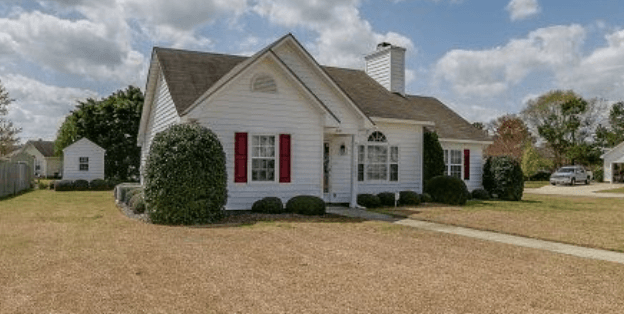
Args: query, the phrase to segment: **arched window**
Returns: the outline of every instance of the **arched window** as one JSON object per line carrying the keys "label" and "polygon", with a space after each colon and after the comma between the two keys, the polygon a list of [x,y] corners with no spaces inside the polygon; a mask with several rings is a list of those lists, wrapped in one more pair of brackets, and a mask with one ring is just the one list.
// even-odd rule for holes
{"label": "arched window", "polygon": [[385,135],[379,131],[375,131],[368,136],[367,145],[360,145],[358,153],[358,181],[398,181],[398,175],[399,153],[398,146],[390,146]]}
{"label": "arched window", "polygon": [[380,142],[384,143],[388,141],[387,140],[384,134],[378,131],[374,131],[368,138],[368,142]]}
{"label": "arched window", "polygon": [[251,90],[255,92],[273,93],[277,93],[277,86],[275,81],[270,75],[264,74],[260,74],[253,77],[251,86]]}

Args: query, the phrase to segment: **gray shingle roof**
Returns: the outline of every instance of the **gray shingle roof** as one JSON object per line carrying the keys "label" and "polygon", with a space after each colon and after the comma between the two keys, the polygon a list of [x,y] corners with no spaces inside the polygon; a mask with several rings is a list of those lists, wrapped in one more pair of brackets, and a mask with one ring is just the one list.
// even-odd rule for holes
{"label": "gray shingle roof", "polygon": [[34,147],[45,157],[53,157],[54,155],[54,142],[52,141],[44,141],[40,140],[36,141],[28,141],[24,147],[29,143],[33,144]]}
{"label": "gray shingle roof", "polygon": [[[364,71],[359,70],[322,66],[325,71],[365,115],[369,117],[404,119],[424,122],[431,121],[435,123],[435,128],[440,138],[483,141],[492,140],[485,133],[474,128],[471,124],[435,98],[409,95],[405,96],[390,92],[367,75]],[[173,101],[179,114],[183,112],[188,108],[205,92],[222,77],[248,57],[162,48],[156,47],[154,51],[165,77]]]}

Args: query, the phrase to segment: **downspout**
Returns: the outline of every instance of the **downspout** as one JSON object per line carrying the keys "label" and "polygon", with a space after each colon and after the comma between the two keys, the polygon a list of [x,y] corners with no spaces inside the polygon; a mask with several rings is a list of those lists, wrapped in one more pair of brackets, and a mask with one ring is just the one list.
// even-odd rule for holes
{"label": "downspout", "polygon": [[349,206],[351,208],[356,208],[357,206],[358,181],[357,180],[357,162],[356,160],[357,156],[357,152],[356,148],[357,148],[355,141],[355,135],[351,135],[351,151],[352,155],[351,162],[351,200]]}

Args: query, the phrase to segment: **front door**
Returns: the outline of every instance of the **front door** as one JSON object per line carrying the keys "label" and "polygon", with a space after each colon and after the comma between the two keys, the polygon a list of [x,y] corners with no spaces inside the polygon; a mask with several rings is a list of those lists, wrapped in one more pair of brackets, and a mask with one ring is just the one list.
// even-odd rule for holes
{"label": "front door", "polygon": [[329,142],[324,142],[323,161],[323,196],[325,202],[330,202],[330,194],[331,196],[330,189],[330,170],[331,166],[330,161],[330,146]]}

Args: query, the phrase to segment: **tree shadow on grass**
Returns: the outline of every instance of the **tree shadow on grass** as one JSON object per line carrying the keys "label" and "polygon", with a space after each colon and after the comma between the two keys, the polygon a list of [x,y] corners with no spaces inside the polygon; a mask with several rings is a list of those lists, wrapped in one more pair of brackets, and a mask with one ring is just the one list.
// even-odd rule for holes
{"label": "tree shadow on grass", "polygon": [[320,216],[308,216],[289,213],[281,214],[265,214],[245,212],[245,213],[228,214],[225,218],[220,221],[210,224],[190,226],[188,227],[203,228],[223,228],[234,227],[251,226],[260,223],[360,223],[368,220],[359,218],[352,218],[330,213]]}
{"label": "tree shadow on grass", "polygon": [[12,199],[34,191],[36,189],[31,188],[30,189],[26,189],[15,194],[8,195],[1,197],[0,196],[0,201],[4,201]]}

